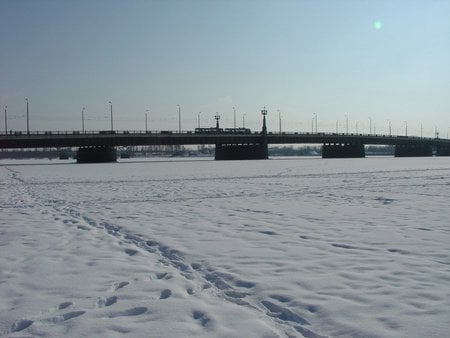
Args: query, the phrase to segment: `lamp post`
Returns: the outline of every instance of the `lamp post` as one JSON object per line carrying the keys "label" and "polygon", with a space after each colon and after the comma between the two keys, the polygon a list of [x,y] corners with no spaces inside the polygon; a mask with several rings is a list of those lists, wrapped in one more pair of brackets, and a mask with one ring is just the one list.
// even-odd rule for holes
{"label": "lamp post", "polygon": [[246,116],[245,112],[242,117],[243,127],[244,129],[245,127],[245,114]]}
{"label": "lamp post", "polygon": [[148,130],[148,114],[149,110],[146,110],[145,117],[145,131],[147,134]]}
{"label": "lamp post", "polygon": [[369,135],[372,134],[372,121],[371,117],[367,118],[369,119],[369,127],[370,125],[369,131]]}
{"label": "lamp post", "polygon": [[420,135],[421,139],[423,136],[423,126],[421,122],[420,127],[420,133],[421,137]]}
{"label": "lamp post", "polygon": [[391,120],[390,119],[386,120],[388,121],[389,136],[391,137],[392,136],[391,129]]}
{"label": "lamp post", "polygon": [[112,103],[113,102],[109,101],[110,107],[110,115],[111,131],[115,130],[113,128],[113,114]]}
{"label": "lamp post", "polygon": [[315,120],[315,132],[317,135],[318,131],[318,120],[317,113],[314,114]]}
{"label": "lamp post", "polygon": [[27,134],[29,134],[29,103],[28,98],[25,98],[26,102],[26,106],[27,122]]}
{"label": "lamp post", "polygon": [[405,122],[405,136],[408,136],[408,126],[407,121],[403,121]]}
{"label": "lamp post", "polygon": [[356,120],[355,125],[355,129],[357,135],[358,133],[358,123]]}
{"label": "lamp post", "polygon": [[178,120],[179,127],[178,130],[179,128],[179,133],[181,133],[181,108],[179,104],[177,104],[178,110],[178,118],[179,122]]}
{"label": "lamp post", "polygon": [[85,107],[83,107],[82,110],[81,114],[82,126],[82,130],[83,134],[85,132],[84,117]]}
{"label": "lamp post", "polygon": [[7,134],[7,129],[8,131],[7,124],[7,107],[6,105],[4,110],[5,126],[5,134]]}
{"label": "lamp post", "polygon": [[281,115],[280,110],[278,110],[279,124],[279,131],[280,135],[282,131],[281,122]]}
{"label": "lamp post", "polygon": [[217,111],[215,117],[216,123],[216,127],[217,131],[219,128],[219,124],[220,116]]}
{"label": "lamp post", "polygon": [[346,133],[347,135],[349,131],[348,128],[348,116],[346,113],[345,118],[346,116]]}
{"label": "lamp post", "polygon": [[339,120],[337,120],[336,123],[336,134],[340,133],[339,132]]}
{"label": "lamp post", "polygon": [[261,109],[261,113],[263,117],[263,131],[262,129],[263,135],[266,135],[267,131],[266,123],[266,119],[267,111],[265,105],[262,111]]}
{"label": "lamp post", "polygon": [[198,120],[197,118],[198,122],[197,120],[198,124],[198,128],[202,128],[201,127],[200,119],[201,113],[200,111],[198,114]]}
{"label": "lamp post", "polygon": [[236,111],[235,107],[233,107],[234,115],[234,129],[236,129]]}

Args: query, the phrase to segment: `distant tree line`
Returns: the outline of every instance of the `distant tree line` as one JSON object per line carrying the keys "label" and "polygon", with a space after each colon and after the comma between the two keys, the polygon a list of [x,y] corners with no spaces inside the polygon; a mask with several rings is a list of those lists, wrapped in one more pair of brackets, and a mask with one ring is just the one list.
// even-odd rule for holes
{"label": "distant tree line", "polygon": [[[185,157],[192,156],[214,156],[214,146],[208,145],[191,146],[187,147],[178,145],[144,145],[142,146],[119,147],[117,150],[119,157],[141,157],[164,156],[181,156]],[[35,149],[6,149],[0,150],[0,159],[49,158],[47,159],[64,158],[76,158],[76,148],[37,148]],[[269,146],[269,156],[321,156],[321,145],[313,146]],[[366,146],[366,155],[371,156],[385,156],[394,155],[395,146]]]}

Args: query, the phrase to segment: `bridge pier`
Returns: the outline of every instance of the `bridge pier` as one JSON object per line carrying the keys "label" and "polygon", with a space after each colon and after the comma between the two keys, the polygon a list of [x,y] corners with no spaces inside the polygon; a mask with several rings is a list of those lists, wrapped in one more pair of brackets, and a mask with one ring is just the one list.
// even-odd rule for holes
{"label": "bridge pier", "polygon": [[117,156],[116,149],[111,146],[90,146],[86,147],[80,147],[77,152],[77,163],[95,163],[114,162],[117,160]]}
{"label": "bridge pier", "polygon": [[433,153],[431,145],[421,144],[407,144],[405,145],[396,145],[395,148],[395,157],[423,157],[432,156]]}
{"label": "bridge pier", "polygon": [[267,145],[259,144],[216,144],[215,151],[215,160],[243,160],[264,159],[268,159],[268,150]]}
{"label": "bridge pier", "polygon": [[331,143],[329,144],[323,144],[322,149],[322,158],[365,158],[365,151],[364,144],[360,143]]}
{"label": "bridge pier", "polygon": [[450,156],[450,146],[437,146],[436,149],[436,156]]}
{"label": "bridge pier", "polygon": [[[267,134],[266,119],[267,111],[264,106],[264,108],[261,112],[263,119],[263,125],[261,135],[260,142],[255,143],[251,144],[216,144],[215,151],[215,160],[247,160],[264,159],[268,159],[268,143]],[[216,128],[219,129],[218,116],[216,117],[217,123]]]}

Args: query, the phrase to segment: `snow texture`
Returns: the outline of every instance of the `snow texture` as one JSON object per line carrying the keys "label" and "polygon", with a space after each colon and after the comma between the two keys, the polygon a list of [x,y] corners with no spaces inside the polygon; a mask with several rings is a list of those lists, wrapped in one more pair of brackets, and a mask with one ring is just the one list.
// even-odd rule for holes
{"label": "snow texture", "polygon": [[385,337],[447,337],[450,330],[450,236],[448,203],[450,195],[450,158],[367,158],[363,159],[283,159],[260,161],[158,161],[79,165],[66,162],[25,161],[0,163],[0,336],[5,337]]}

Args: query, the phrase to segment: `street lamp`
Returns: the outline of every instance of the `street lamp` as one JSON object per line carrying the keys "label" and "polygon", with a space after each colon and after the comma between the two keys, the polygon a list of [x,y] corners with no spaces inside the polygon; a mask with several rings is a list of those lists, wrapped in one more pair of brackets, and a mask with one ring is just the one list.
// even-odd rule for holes
{"label": "street lamp", "polygon": [[317,135],[318,129],[318,122],[317,113],[314,113],[315,121],[315,131]]}
{"label": "street lamp", "polygon": [[82,122],[82,130],[83,134],[85,132],[84,117],[85,107],[83,107],[82,110],[81,114]]}
{"label": "street lamp", "polygon": [[348,116],[349,115],[345,114],[346,120],[346,134],[348,134]]}
{"label": "street lamp", "polygon": [[7,106],[5,106],[4,114],[5,122],[5,134],[7,134],[7,129],[8,131],[7,124]]}
{"label": "street lamp", "polygon": [[282,131],[281,122],[281,115],[280,110],[278,110],[279,120],[279,131],[280,135]]}
{"label": "street lamp", "polygon": [[181,108],[179,104],[177,104],[178,110],[178,118],[179,122],[178,120],[179,124],[178,122],[179,126],[179,133],[181,133]]}
{"label": "street lamp", "polygon": [[198,128],[201,128],[200,118],[201,114],[201,112],[199,112],[198,115]]}
{"label": "street lamp", "polygon": [[236,111],[235,107],[233,107],[234,115],[234,129],[236,129]]}
{"label": "street lamp", "polygon": [[263,117],[263,134],[266,134],[267,130],[266,123],[266,119],[267,111],[265,105],[263,110],[261,110],[261,113]]}
{"label": "street lamp", "polygon": [[386,120],[388,121],[389,131],[389,136],[391,137],[392,136],[391,129],[391,120],[390,119]]}
{"label": "street lamp", "polygon": [[369,119],[369,127],[370,125],[369,131],[369,135],[372,134],[372,121],[371,117],[367,118]]}
{"label": "street lamp", "polygon": [[245,128],[245,114],[246,116],[245,112],[242,117],[243,121],[242,119],[243,123],[243,128]]}
{"label": "street lamp", "polygon": [[27,122],[27,134],[29,134],[29,103],[28,98],[25,98],[26,102],[26,106]]}
{"label": "street lamp", "polygon": [[145,131],[147,134],[148,130],[148,114],[149,110],[146,110],[145,117]]}
{"label": "street lamp", "polygon": [[408,136],[408,126],[407,121],[403,121],[405,122],[405,136]]}
{"label": "street lamp", "polygon": [[113,114],[112,103],[113,102],[109,101],[110,107],[110,117],[111,127],[111,131],[115,130],[113,128]]}
{"label": "street lamp", "polygon": [[219,124],[220,116],[217,111],[215,117],[216,123],[216,127],[217,131],[219,128]]}

